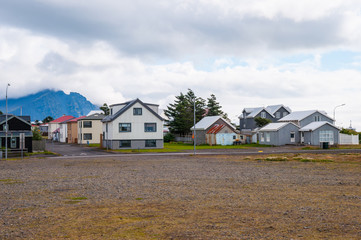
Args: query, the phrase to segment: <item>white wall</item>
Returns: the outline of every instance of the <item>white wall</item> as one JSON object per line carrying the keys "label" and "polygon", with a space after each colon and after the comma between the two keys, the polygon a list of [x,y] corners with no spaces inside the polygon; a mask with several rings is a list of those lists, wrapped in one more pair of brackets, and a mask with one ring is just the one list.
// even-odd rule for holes
{"label": "white wall", "polygon": [[339,133],[339,144],[342,145],[355,145],[359,144],[359,139],[358,135],[350,135]]}

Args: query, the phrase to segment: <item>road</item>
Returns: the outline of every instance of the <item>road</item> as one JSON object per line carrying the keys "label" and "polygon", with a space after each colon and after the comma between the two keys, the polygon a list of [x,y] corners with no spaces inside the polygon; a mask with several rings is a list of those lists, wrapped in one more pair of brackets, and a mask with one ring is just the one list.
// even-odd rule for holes
{"label": "road", "polygon": [[[163,155],[188,155],[193,154],[193,149],[185,152],[157,153],[120,153],[108,152],[99,148],[89,147],[83,145],[75,144],[68,144],[56,142],[47,142],[46,146],[46,150],[62,155],[61,158],[72,156],[73,157],[82,157],[86,156],[91,157],[96,157],[100,156],[104,157],[109,156],[131,156],[138,155],[147,156],[154,155],[152,156]],[[197,150],[196,153],[198,155],[243,155],[266,154],[275,154],[298,153],[326,153],[330,154],[349,153],[361,153],[361,149],[331,149],[309,150],[303,150],[299,147],[291,146],[283,146],[281,147],[250,148],[246,149],[217,149]]]}

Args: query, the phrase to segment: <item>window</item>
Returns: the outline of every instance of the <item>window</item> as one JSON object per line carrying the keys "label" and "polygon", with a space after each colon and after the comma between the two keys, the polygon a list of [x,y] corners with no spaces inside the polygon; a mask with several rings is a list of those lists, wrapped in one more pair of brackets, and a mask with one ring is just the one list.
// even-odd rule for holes
{"label": "window", "polygon": [[145,147],[156,147],[156,140],[145,140]]}
{"label": "window", "polygon": [[317,115],[314,117],[315,121],[320,121],[320,117],[321,116]]}
{"label": "window", "polygon": [[236,138],[235,134],[233,137],[234,141]]}
{"label": "window", "polygon": [[281,113],[280,112],[276,112],[276,117],[278,120],[281,116]]}
{"label": "window", "polygon": [[131,140],[120,140],[119,145],[120,148],[130,148],[131,146]]}
{"label": "window", "polygon": [[142,108],[133,108],[133,115],[142,115]]}
{"label": "window", "polygon": [[283,117],[287,116],[288,114],[288,112],[283,112]]}
{"label": "window", "polygon": [[333,144],[334,140],[333,135],[333,131],[327,130],[325,131],[320,131],[319,140],[321,142],[328,142],[332,144]]}
{"label": "window", "polygon": [[266,118],[266,112],[261,112],[261,118]]}
{"label": "window", "polygon": [[92,128],[92,121],[83,121],[83,128]]}
{"label": "window", "polygon": [[243,113],[243,118],[246,118],[246,112]]}
{"label": "window", "polygon": [[131,132],[131,123],[119,123],[119,132]]}
{"label": "window", "polygon": [[144,126],[144,131],[147,132],[156,132],[156,123],[145,123]]}
{"label": "window", "polygon": [[86,140],[92,140],[92,134],[90,133],[85,133],[82,135],[84,135],[83,139]]}
{"label": "window", "polygon": [[266,134],[265,132],[266,138],[266,142],[270,142],[270,134],[268,131]]}
{"label": "window", "polygon": [[79,128],[83,127],[82,126],[82,122],[80,120],[79,122]]}
{"label": "window", "polygon": [[110,111],[110,115],[113,115],[113,108],[111,108]]}
{"label": "window", "polygon": [[264,133],[261,132],[260,135],[260,141],[263,142],[264,142]]}

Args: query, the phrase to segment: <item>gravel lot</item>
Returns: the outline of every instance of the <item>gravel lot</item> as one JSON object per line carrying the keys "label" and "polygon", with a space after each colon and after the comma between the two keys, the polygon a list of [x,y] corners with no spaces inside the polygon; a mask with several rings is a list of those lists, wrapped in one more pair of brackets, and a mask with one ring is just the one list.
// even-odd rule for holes
{"label": "gravel lot", "polygon": [[[262,156],[118,156],[103,158],[93,158],[59,159],[53,158],[0,161],[0,239],[315,239],[361,239],[361,154],[337,155],[310,154],[306,156],[288,154],[285,162],[277,156],[273,159]],[[310,159],[305,163],[299,159]]]}

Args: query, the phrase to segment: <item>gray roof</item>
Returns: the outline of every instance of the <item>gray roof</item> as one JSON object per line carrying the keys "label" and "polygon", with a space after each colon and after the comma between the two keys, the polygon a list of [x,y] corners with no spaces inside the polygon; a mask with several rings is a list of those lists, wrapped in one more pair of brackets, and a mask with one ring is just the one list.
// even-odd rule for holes
{"label": "gray roof", "polygon": [[297,127],[298,129],[299,127],[293,123],[289,122],[278,122],[276,123],[270,123],[265,126],[258,131],[277,131],[282,128],[289,124],[291,124]]}
{"label": "gray roof", "polygon": [[[8,120],[12,119],[14,117],[22,121],[27,123],[27,124],[31,125],[31,120],[30,116],[19,116],[8,114],[7,116]],[[6,121],[6,114],[2,115],[0,115],[0,124],[1,124]]]}
{"label": "gray roof", "polygon": [[[110,106],[123,105],[125,104],[125,106],[113,115],[109,115],[103,118],[102,121],[103,122],[110,122],[117,118],[126,111],[130,108],[136,103],[139,103],[144,107],[158,118],[163,121],[164,120],[159,114],[155,112],[144,103],[140,100],[138,98],[131,101],[124,103],[110,105]],[[154,104],[150,104],[152,105],[159,106],[155,104]]]}
{"label": "gray roof", "polygon": [[[195,129],[197,130],[204,130],[208,128],[218,120],[221,119],[234,129],[235,129],[235,127],[220,116],[207,116],[203,118],[200,121],[195,124]],[[194,126],[192,126],[191,130],[193,130],[194,128]]]}
{"label": "gray roof", "polygon": [[307,110],[305,111],[297,111],[293,112],[282,118],[278,121],[300,121],[313,114],[317,112],[331,119],[333,119],[327,115],[324,111],[312,110]]}
{"label": "gray roof", "polygon": [[[276,111],[280,109],[282,107],[284,107],[287,111],[291,113],[292,112],[290,108],[285,106],[281,104],[277,104],[279,105],[270,105],[266,107],[262,107],[248,108],[244,108],[244,110],[248,115],[247,114],[246,118],[253,118],[257,116],[262,110],[264,110],[269,113],[272,117],[276,117],[274,115]],[[239,118],[243,118],[242,114]]]}
{"label": "gray roof", "polygon": [[313,131],[327,124],[339,130],[339,128],[332,124],[326,121],[320,121],[316,122],[313,122],[305,126],[298,130],[301,131]]}
{"label": "gray roof", "polygon": [[266,107],[267,110],[273,114],[275,114],[275,112],[276,112],[282,107],[284,107],[290,114],[292,111],[289,107],[282,105],[284,104],[279,104],[277,105],[271,105]]}
{"label": "gray roof", "polygon": [[105,118],[106,116],[107,115],[96,113],[93,114],[88,116],[80,119],[78,119],[82,121],[83,120],[101,120]]}

